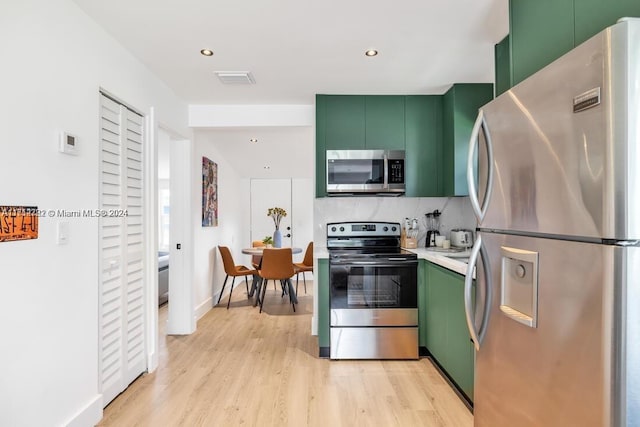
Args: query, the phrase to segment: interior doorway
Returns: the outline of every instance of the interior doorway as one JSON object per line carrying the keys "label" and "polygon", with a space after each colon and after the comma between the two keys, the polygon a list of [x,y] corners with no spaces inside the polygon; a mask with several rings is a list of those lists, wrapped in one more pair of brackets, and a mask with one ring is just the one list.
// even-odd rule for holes
{"label": "interior doorway", "polygon": [[158,132],[158,157],[157,161],[158,171],[158,225],[157,229],[158,241],[158,307],[166,302],[168,306],[166,333],[180,335],[192,333],[195,329],[195,320],[193,315],[192,262],[192,224],[191,219],[192,181],[191,177],[192,167],[192,142],[160,126]]}
{"label": "interior doorway", "polygon": [[306,247],[313,238],[313,183],[311,179],[285,178],[287,179],[251,179],[250,190],[251,240],[262,240],[267,236],[272,236],[275,229],[274,222],[267,214],[268,208],[279,207],[284,208],[287,212],[287,216],[282,219],[280,226],[280,230],[282,234],[282,246],[299,247],[303,249],[302,253],[294,255],[294,262],[302,261]]}

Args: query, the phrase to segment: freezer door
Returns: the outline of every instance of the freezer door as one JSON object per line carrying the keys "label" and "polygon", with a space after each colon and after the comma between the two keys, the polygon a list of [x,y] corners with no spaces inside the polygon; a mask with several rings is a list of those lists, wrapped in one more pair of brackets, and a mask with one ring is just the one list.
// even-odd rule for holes
{"label": "freezer door", "polygon": [[492,148],[494,162],[488,164],[484,133],[480,131],[478,170],[481,202],[485,195],[488,168],[493,167],[493,181],[490,201],[481,228],[579,237],[590,242],[603,239],[640,240],[640,167],[640,86],[637,82],[640,75],[640,20],[618,24],[595,36],[482,108]]}
{"label": "freezer door", "polygon": [[[488,254],[493,292],[486,334],[476,355],[476,365],[474,413],[475,427],[563,427],[570,426],[593,427],[611,426],[612,363],[614,289],[613,268],[616,249],[612,246],[486,233],[480,233]],[[482,265],[478,263],[478,280],[483,281]],[[531,286],[533,280],[538,287]],[[536,321],[526,321],[528,317]]]}

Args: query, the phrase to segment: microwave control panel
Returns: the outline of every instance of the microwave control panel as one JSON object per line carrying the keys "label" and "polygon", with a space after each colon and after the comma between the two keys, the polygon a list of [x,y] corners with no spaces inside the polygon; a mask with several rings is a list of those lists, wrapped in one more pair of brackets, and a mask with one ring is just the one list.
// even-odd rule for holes
{"label": "microwave control panel", "polygon": [[402,184],[405,182],[404,173],[404,159],[388,159],[388,169],[389,167],[388,173],[389,175],[388,180],[389,184]]}

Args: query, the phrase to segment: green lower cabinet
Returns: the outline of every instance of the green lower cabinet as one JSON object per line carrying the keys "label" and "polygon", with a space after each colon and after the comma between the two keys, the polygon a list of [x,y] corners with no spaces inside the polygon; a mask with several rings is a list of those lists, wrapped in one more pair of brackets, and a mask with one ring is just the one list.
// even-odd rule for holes
{"label": "green lower cabinet", "polygon": [[[317,316],[318,320],[318,343],[320,350],[320,356],[327,357],[329,356],[328,351],[330,344],[330,326],[329,287],[329,259],[318,259],[316,268],[314,272],[316,276],[318,295],[318,312]],[[326,354],[322,352],[325,347]]]}
{"label": "green lower cabinet", "polygon": [[474,369],[474,360],[475,354],[467,327],[464,306],[464,276],[434,264],[427,262],[425,266],[426,286],[426,299],[424,307],[425,329],[425,339],[426,346],[432,356],[470,400],[473,401]]}

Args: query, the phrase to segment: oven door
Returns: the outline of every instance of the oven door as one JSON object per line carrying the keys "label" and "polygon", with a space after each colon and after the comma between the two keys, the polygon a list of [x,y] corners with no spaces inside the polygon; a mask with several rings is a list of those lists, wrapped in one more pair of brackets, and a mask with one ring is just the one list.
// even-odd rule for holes
{"label": "oven door", "polygon": [[371,261],[331,260],[330,265],[330,292],[331,326],[386,326],[417,325],[417,260],[393,262],[381,260]]}

